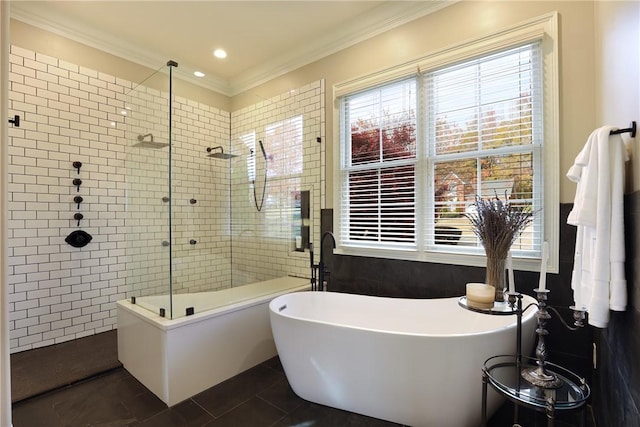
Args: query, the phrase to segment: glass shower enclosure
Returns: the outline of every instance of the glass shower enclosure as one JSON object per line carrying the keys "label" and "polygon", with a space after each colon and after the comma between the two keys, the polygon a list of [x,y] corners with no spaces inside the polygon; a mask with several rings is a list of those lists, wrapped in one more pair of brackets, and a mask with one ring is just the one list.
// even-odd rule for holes
{"label": "glass shower enclosure", "polygon": [[177,294],[206,292],[229,288],[289,275],[308,277],[308,243],[318,239],[322,177],[320,173],[324,155],[319,139],[323,132],[324,82],[316,82],[269,100],[260,99],[253,105],[230,113],[175,94],[177,63],[170,61],[125,94],[124,124],[126,212],[124,224],[126,234],[123,277],[127,298],[133,298],[138,305],[170,319],[186,315],[174,309],[173,296]]}
{"label": "glass shower enclosure", "polygon": [[163,314],[172,317],[171,297],[172,265],[170,261],[172,254],[171,240],[172,236],[171,170],[172,164],[172,76],[175,62],[169,61],[167,66],[157,70],[127,94],[123,111],[125,126],[126,210],[126,281],[132,297],[157,296],[155,301],[137,301],[142,307],[159,312],[159,307],[169,311]]}

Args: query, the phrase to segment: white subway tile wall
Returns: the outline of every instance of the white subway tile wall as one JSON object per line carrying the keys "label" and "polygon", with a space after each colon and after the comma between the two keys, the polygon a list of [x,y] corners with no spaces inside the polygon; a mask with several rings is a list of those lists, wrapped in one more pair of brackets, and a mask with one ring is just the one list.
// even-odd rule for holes
{"label": "white subway tile wall", "polygon": [[[324,153],[325,129],[324,117],[321,113],[325,94],[324,80],[320,80],[237,111],[231,113],[231,145],[233,152],[242,155],[232,159],[231,185],[233,285],[240,285],[289,274],[308,277],[310,273],[308,252],[295,251],[295,230],[299,229],[301,219],[299,212],[299,191],[310,191],[310,241],[318,244],[320,236],[320,211],[323,187],[321,179],[321,153]],[[263,143],[267,159],[263,157],[259,141]]]}
{"label": "white subway tile wall", "polygon": [[[155,73],[153,82],[148,79],[128,94],[124,103],[125,139],[128,145],[125,166],[127,203],[126,230],[126,280],[132,296],[169,294],[169,275],[171,274],[174,293],[208,291],[229,287],[231,278],[229,224],[229,166],[224,163],[212,163],[206,148],[213,145],[223,145],[228,149],[230,114],[180,97],[174,97],[171,108],[173,125],[169,133],[169,93],[148,85],[168,88],[168,74]],[[168,145],[170,138],[173,149],[170,154]],[[171,249],[162,243],[172,241]],[[163,307],[171,317],[170,307]],[[172,178],[170,189],[168,185],[170,173]]]}
{"label": "white subway tile wall", "polygon": [[[161,243],[169,238],[169,218],[172,226],[173,286],[176,292],[194,292],[231,286],[233,257],[233,280],[239,284],[286,274],[308,275],[308,260],[300,253],[292,252],[292,236],[263,237],[263,215],[245,206],[234,207],[241,219],[240,237],[230,226],[230,180],[229,161],[207,157],[206,147],[219,145],[234,152],[228,137],[253,128],[258,135],[266,124],[292,116],[286,109],[304,113],[304,171],[298,178],[302,189],[312,189],[314,230],[319,228],[321,144],[314,143],[316,135],[324,138],[324,121],[319,110],[324,100],[324,82],[319,82],[234,114],[175,96],[173,106],[171,193],[168,188],[168,148],[134,147],[138,135],[153,134],[155,142],[169,142],[167,93],[135,83],[12,45],[10,55],[9,113],[21,115],[21,127],[9,129],[9,275],[11,352],[16,352],[53,344],[116,328],[115,301],[134,295],[168,293],[168,248]],[[72,248],[63,239],[78,227],[93,235],[93,240],[84,248]],[[257,233],[231,255],[231,243],[243,242],[248,233]],[[250,185],[246,177],[241,185],[246,196]],[[79,190],[71,183],[75,177],[82,180]],[[80,228],[72,215],[82,212]],[[84,197],[80,207],[72,199],[77,195]],[[281,199],[286,198],[268,189],[266,194]],[[79,173],[72,165],[74,161],[83,162]],[[247,160],[247,152],[232,161]],[[295,104],[284,100],[294,96]]]}

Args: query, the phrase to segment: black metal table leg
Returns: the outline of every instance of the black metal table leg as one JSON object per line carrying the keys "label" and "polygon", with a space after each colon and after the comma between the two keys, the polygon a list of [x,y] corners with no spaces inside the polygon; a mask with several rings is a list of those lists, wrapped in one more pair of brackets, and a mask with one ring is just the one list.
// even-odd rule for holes
{"label": "black metal table leg", "polygon": [[482,400],[481,423],[481,427],[486,427],[487,419],[486,420],[487,410],[487,390],[488,378],[486,370],[483,369],[482,380]]}

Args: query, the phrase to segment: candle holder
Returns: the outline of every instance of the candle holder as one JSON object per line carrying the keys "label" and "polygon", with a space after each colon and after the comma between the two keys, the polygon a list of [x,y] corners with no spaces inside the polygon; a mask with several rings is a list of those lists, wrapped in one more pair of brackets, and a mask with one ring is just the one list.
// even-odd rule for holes
{"label": "candle holder", "polygon": [[557,388],[561,386],[562,382],[557,375],[546,370],[546,366],[547,351],[544,338],[548,333],[546,326],[547,321],[552,317],[547,310],[547,295],[550,291],[546,289],[537,288],[533,290],[537,293],[538,306],[538,310],[536,314],[537,322],[537,326],[536,331],[538,338],[536,349],[536,361],[537,367],[522,370],[521,374],[524,379],[537,386],[545,388]]}
{"label": "candle holder", "polygon": [[520,367],[522,359],[521,351],[522,345],[522,336],[521,338],[523,308],[522,305],[522,301],[523,295],[517,292],[507,292],[507,302],[509,306],[512,310],[516,312],[517,320],[517,331],[516,354],[516,362],[518,367]]}
{"label": "candle holder", "polygon": [[579,309],[575,306],[571,306],[569,307],[573,312],[574,324],[575,328],[569,327],[568,325],[564,325],[571,330],[576,330],[580,328],[584,327],[584,324],[586,309],[583,307]]}

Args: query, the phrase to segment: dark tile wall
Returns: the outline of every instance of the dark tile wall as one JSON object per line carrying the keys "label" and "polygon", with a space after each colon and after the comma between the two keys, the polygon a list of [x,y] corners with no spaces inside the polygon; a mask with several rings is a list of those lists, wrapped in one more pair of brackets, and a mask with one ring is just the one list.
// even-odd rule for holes
{"label": "dark tile wall", "polygon": [[640,335],[638,331],[640,327],[640,239],[640,192],[636,192],[625,197],[626,275],[628,286],[629,304],[625,312],[612,312],[608,329],[595,329],[594,340],[596,347],[597,362],[592,381],[593,395],[593,404],[597,425],[602,427],[615,426],[640,426]]}
{"label": "dark tile wall", "polygon": [[[331,272],[330,290],[342,292],[381,296],[420,298],[432,298],[458,296],[465,294],[465,285],[469,282],[483,282],[485,278],[485,268],[421,262],[337,255],[330,256],[330,248],[325,246],[325,260]],[[564,366],[590,381],[591,377],[592,341],[592,327],[586,327],[574,332],[568,331],[552,312],[552,319],[546,324],[550,332],[546,339],[549,361]],[[573,294],[570,285],[576,232],[575,227],[566,224],[566,219],[572,205],[563,203],[560,207],[560,264],[559,274],[547,274],[547,286],[550,290],[548,304],[556,308],[568,324],[573,322],[572,313],[568,307],[573,304]],[[538,286],[539,274],[533,272],[515,271],[515,280],[519,291],[534,296],[533,289]],[[321,224],[322,232],[332,230],[332,210],[323,210]]]}

